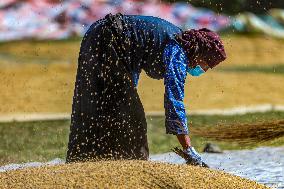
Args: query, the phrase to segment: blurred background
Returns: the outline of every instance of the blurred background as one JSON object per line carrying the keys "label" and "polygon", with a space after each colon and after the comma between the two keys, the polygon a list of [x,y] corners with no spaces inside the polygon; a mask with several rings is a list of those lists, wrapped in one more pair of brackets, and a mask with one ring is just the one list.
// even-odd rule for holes
{"label": "blurred background", "polygon": [[[284,145],[283,129],[284,107],[284,1],[278,0],[233,0],[229,1],[221,0],[194,0],[184,1],[130,0],[1,0],[0,7],[0,166],[10,163],[19,163],[33,161],[48,161],[55,158],[65,158],[70,122],[70,116],[79,49],[82,37],[92,23],[110,13],[138,14],[156,16],[169,21],[183,29],[200,28],[206,27],[219,33],[224,42],[228,58],[221,65],[199,78],[188,77],[185,89],[185,104],[188,114],[188,121],[193,144],[201,152],[208,142],[218,145],[222,150],[242,150],[265,146],[271,148]],[[149,145],[151,154],[167,152],[173,147],[178,145],[175,136],[165,135],[163,107],[164,88],[162,80],[150,80],[143,72],[138,88],[147,116]],[[208,134],[208,129],[212,134]]]}
{"label": "blurred background", "polygon": [[[82,37],[90,25],[95,21],[104,17],[108,12],[117,13],[151,15],[165,19],[184,29],[207,27],[221,34],[225,43],[228,59],[217,68],[200,78],[190,78],[186,90],[187,94],[185,100],[189,110],[194,110],[218,108],[231,108],[237,106],[266,104],[279,105],[284,104],[284,88],[282,88],[284,67],[283,43],[284,35],[284,18],[283,1],[272,0],[266,1],[235,0],[230,2],[218,0],[204,1],[182,1],[178,2],[162,1],[112,0],[39,0],[3,0],[0,4],[0,64],[1,68],[0,81],[1,86],[0,99],[0,114],[53,112],[70,113],[78,54]],[[154,81],[143,77],[139,89],[146,111],[163,111],[163,97],[160,93],[162,81]]]}

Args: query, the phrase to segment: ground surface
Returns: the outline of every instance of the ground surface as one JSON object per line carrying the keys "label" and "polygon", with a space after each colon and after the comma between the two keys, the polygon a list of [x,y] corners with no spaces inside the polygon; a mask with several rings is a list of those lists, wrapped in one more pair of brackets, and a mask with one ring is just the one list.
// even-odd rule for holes
{"label": "ground surface", "polygon": [[0,184],[5,188],[74,188],[225,188],[229,189],[242,188],[268,188],[264,186],[240,177],[235,176],[219,171],[203,168],[184,165],[177,165],[144,161],[108,161],[106,162],[84,163],[77,163],[66,165],[49,166],[37,168],[29,168],[21,170],[11,171],[0,174]]}
{"label": "ground surface", "polygon": [[[217,68],[209,71],[204,76],[196,78],[188,77],[185,89],[185,105],[188,110],[219,108],[225,108],[243,105],[251,105],[267,103],[274,104],[284,104],[284,56],[283,52],[284,45],[284,41],[268,38],[261,36],[252,36],[248,37],[240,36],[223,36],[228,57],[228,59]],[[35,42],[27,41],[6,43],[0,44],[0,84],[1,88],[0,93],[0,114],[6,114],[18,112],[70,112],[77,66],[77,58],[80,45],[80,39],[76,39],[67,41]],[[154,80],[149,78],[142,74],[138,89],[146,111],[163,111],[163,98],[164,88],[162,80]]]}
{"label": "ground surface", "polygon": [[[0,166],[12,163],[17,163],[37,161],[45,162],[55,158],[60,158],[65,159],[66,155],[67,145],[69,133],[70,121],[43,121],[45,122],[0,123],[0,137],[2,141],[0,144]],[[208,139],[194,133],[194,129],[203,129],[208,130],[208,127],[215,128],[216,125],[225,125],[247,123],[254,123],[269,120],[276,120],[283,119],[284,115],[284,112],[270,112],[266,113],[260,113],[237,116],[192,116],[188,117],[188,122],[192,145],[201,153],[207,142],[212,142],[219,145],[223,150],[242,149],[249,149],[261,146],[280,146],[284,144],[284,137],[279,138],[274,140],[262,143],[239,144],[231,141],[219,141]],[[165,134],[164,117],[151,117],[147,116],[148,130],[148,140],[150,153],[153,154],[168,152],[174,147],[179,145],[175,136]]]}
{"label": "ground surface", "polygon": [[[30,42],[32,41],[13,42],[0,44],[0,114],[40,112],[70,112],[77,66],[77,58],[80,45],[80,39],[62,41]],[[188,110],[232,107],[236,106],[268,103],[273,104],[284,104],[284,90],[283,86],[284,78],[284,66],[283,41],[262,37],[224,36],[228,58],[221,66],[198,78],[188,77],[185,92],[185,103]],[[173,165],[134,161],[130,162],[108,162],[102,163],[62,165],[51,167],[19,170],[0,174],[0,187],[13,188],[56,187],[77,188],[86,188],[95,186],[121,188],[140,186],[146,188],[179,188],[265,188],[260,185],[242,178],[233,176],[222,172],[181,165]],[[10,123],[0,123],[0,165],[33,161],[47,161],[56,157],[65,158],[70,122],[66,121],[48,121],[44,122]],[[193,127],[212,126],[221,124],[254,122],[264,120],[277,120],[283,118],[283,113],[277,112],[272,112],[264,114],[251,114],[243,116],[191,116],[188,123]],[[147,117],[150,153],[168,152],[170,148],[178,145],[175,136],[165,135],[164,117]],[[138,89],[146,111],[163,111],[163,95],[164,89],[162,80],[158,81],[150,79],[142,74]],[[284,137],[266,143],[243,146],[233,142],[229,143],[217,141],[212,141],[218,144],[224,149],[240,149],[251,148],[261,145],[284,145]],[[209,140],[193,134],[191,143],[200,151]]]}

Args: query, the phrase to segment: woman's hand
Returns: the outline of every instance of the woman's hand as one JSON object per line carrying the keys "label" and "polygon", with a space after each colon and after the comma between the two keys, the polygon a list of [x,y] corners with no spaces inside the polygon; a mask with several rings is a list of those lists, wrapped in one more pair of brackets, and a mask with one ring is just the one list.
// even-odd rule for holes
{"label": "woman's hand", "polygon": [[171,150],[176,153],[178,155],[186,160],[186,164],[191,165],[199,166],[209,168],[209,166],[205,163],[202,161],[202,158],[197,152],[194,148],[195,147],[190,147],[184,150],[179,149],[181,148],[175,147],[175,148]]}

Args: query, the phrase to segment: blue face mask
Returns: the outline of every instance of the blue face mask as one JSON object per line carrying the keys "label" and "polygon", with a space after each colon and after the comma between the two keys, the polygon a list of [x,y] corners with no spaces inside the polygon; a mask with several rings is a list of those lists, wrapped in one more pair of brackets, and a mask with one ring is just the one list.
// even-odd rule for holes
{"label": "blue face mask", "polygon": [[195,76],[199,76],[203,74],[204,73],[206,72],[200,67],[202,66],[198,65],[194,68],[190,68],[188,67],[187,71],[190,75]]}

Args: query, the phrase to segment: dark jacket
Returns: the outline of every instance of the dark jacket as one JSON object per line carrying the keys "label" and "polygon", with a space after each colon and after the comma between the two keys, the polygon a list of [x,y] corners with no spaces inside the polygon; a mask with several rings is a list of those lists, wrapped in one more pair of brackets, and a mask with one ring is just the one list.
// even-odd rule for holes
{"label": "dark jacket", "polygon": [[121,58],[126,62],[130,71],[136,72],[140,73],[142,68],[146,72],[149,77],[156,79],[161,79],[164,77],[165,67],[163,60],[163,52],[166,45],[171,38],[172,40],[175,34],[179,34],[183,31],[180,28],[169,22],[163,19],[151,16],[131,15],[124,15],[120,14],[112,15],[110,14],[106,16],[106,18],[116,31],[118,36],[120,36],[119,43],[122,47],[120,51]]}

